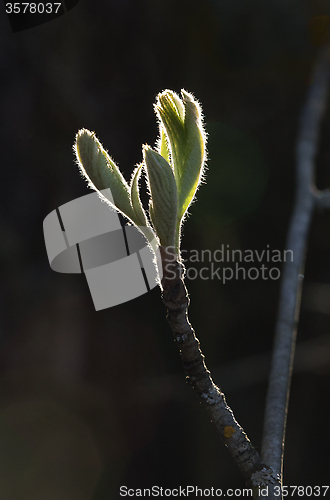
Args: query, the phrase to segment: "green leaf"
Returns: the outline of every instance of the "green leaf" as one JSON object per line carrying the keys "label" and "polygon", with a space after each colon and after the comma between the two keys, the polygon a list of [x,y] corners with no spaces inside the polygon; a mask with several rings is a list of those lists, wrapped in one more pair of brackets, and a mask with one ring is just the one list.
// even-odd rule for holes
{"label": "green leaf", "polygon": [[184,215],[192,201],[203,177],[204,169],[204,164],[206,157],[206,134],[203,127],[201,110],[199,104],[194,99],[192,95],[182,90],[182,94],[185,111],[184,127],[185,125],[185,145],[184,149],[185,153],[184,161],[178,165],[179,171],[179,203],[180,209],[179,218]]}
{"label": "green leaf", "polygon": [[205,144],[206,142],[206,135],[204,131],[202,120],[202,114],[200,106],[190,93],[181,90],[182,100],[172,91],[166,90],[158,95],[157,102],[155,106],[155,110],[160,120],[161,126],[166,130],[167,141],[170,151],[171,165],[173,169],[177,185],[178,199],[178,222],[180,223],[189,206],[192,202],[203,175],[203,168],[206,156]]}
{"label": "green leaf", "polygon": [[120,211],[135,223],[135,213],[130,201],[130,190],[127,183],[119,169],[98,140],[94,133],[86,129],[82,129],[77,133],[74,149],[76,156],[78,165],[83,176],[87,179],[89,186],[97,191],[110,188],[112,194],[114,207]]}
{"label": "green leaf", "polygon": [[163,127],[161,125],[160,130],[160,137],[158,141],[158,145],[157,149],[161,156],[169,163],[170,163],[170,154],[167,142],[166,134]]}
{"label": "green leaf", "polygon": [[184,134],[184,111],[183,104],[178,96],[172,91],[166,90],[158,95],[155,110],[166,133],[168,147],[169,145],[171,159],[175,177],[178,185],[179,177],[179,172],[178,167],[183,161],[183,156],[182,141]]}
{"label": "green leaf", "polygon": [[143,147],[144,164],[147,174],[151,198],[149,208],[151,219],[158,237],[162,246],[175,246],[175,239],[177,219],[177,189],[173,171],[171,167],[168,163],[160,154],[153,150],[148,146]]}
{"label": "green leaf", "polygon": [[139,181],[142,169],[143,164],[139,164],[136,168],[132,175],[130,191],[132,204],[137,220],[140,226],[148,226],[148,221],[143,207],[140,199],[139,192]]}

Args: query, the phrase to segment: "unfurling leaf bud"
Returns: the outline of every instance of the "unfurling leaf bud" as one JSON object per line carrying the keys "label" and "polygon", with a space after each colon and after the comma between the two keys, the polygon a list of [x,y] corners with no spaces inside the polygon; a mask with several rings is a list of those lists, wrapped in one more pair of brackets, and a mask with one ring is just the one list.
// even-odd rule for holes
{"label": "unfurling leaf bud", "polygon": [[[206,154],[205,148],[206,136],[203,126],[201,107],[192,95],[184,90],[181,91],[181,98],[172,90],[166,90],[158,95],[155,110],[159,120],[159,133],[156,151],[145,145],[143,151],[144,162],[134,170],[129,187],[119,169],[103,147],[93,132],[83,129],[78,132],[74,148],[80,170],[94,190],[101,191],[110,188],[113,199],[107,201],[124,215],[142,231],[151,243],[157,235],[162,246],[173,246],[177,254],[180,255],[180,233],[183,220],[201,182]],[[148,218],[140,201],[139,184],[142,166],[145,168],[148,180],[150,197]],[[156,236],[151,226],[150,219],[154,227]]]}
{"label": "unfurling leaf bud", "polygon": [[115,207],[134,222],[136,218],[133,208],[130,202],[130,192],[129,187],[121,172],[101,144],[93,132],[86,129],[82,129],[77,133],[74,149],[79,167],[81,172],[88,182],[90,187],[98,191],[105,189],[110,188],[112,194]]}
{"label": "unfurling leaf bud", "polygon": [[[205,142],[206,144],[206,135],[203,128],[201,107],[192,95],[184,90],[181,91],[182,97],[182,101],[177,94],[170,90],[166,90],[158,95],[157,102],[155,106],[155,110],[161,122],[161,134],[163,127],[166,132],[167,139],[167,143],[170,153],[171,163],[176,181],[178,193],[178,223],[180,223],[189,206],[192,202],[203,175],[203,168],[206,157]],[[163,137],[160,142],[163,150]]]}
{"label": "unfurling leaf bud", "polygon": [[177,188],[173,170],[166,160],[159,154],[148,146],[143,146],[144,165],[146,169],[151,197],[150,204],[150,216],[161,245],[166,247],[175,245],[175,238],[177,222]]}

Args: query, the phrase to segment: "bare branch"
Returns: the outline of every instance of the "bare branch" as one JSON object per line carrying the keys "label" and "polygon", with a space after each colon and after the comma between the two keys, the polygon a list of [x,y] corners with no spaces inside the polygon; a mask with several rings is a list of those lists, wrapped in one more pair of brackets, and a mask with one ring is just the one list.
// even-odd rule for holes
{"label": "bare branch", "polygon": [[282,280],[278,318],[276,329],[271,371],[266,406],[263,438],[262,443],[262,460],[282,476],[283,470],[283,457],[286,421],[290,385],[300,304],[304,264],[308,233],[313,210],[316,205],[316,191],[314,187],[314,162],[318,144],[320,125],[325,110],[330,71],[330,53],[327,46],[321,52],[315,68],[313,81],[301,116],[296,153],[296,171],[297,183],[295,203],[288,234],[286,248],[293,251],[293,259],[286,261]]}
{"label": "bare branch", "polygon": [[167,310],[167,319],[173,333],[174,338],[178,346],[186,375],[187,381],[194,389],[210,416],[212,421],[232,456],[238,465],[244,477],[250,481],[251,486],[256,488],[261,485],[279,484],[279,479],[271,468],[261,462],[259,455],[252,445],[243,429],[236,420],[231,409],[227,404],[224,395],[219,388],[215,385],[205,364],[204,357],[200,349],[199,342],[189,321],[187,313],[189,304],[188,294],[182,278],[183,269],[174,252],[171,252],[171,248],[160,247],[163,266],[163,277],[162,281],[163,293],[162,297]]}

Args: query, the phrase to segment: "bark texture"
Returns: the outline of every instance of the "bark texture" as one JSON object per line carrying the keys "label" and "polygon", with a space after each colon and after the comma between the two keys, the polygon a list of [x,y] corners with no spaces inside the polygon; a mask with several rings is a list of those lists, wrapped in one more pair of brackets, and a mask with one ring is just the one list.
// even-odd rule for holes
{"label": "bark texture", "polygon": [[236,420],[232,411],[226,402],[225,396],[212,380],[211,375],[205,364],[205,359],[198,340],[188,318],[189,297],[183,279],[183,266],[178,260],[172,248],[161,247],[163,270],[162,288],[163,288],[162,298],[167,310],[167,320],[171,328],[175,341],[178,346],[188,384],[195,390],[201,402],[208,412],[212,421],[229,451],[246,479],[250,481],[251,486],[256,487],[260,484],[279,484],[279,479],[273,472],[271,468],[261,462],[259,455],[252,445],[243,429]]}

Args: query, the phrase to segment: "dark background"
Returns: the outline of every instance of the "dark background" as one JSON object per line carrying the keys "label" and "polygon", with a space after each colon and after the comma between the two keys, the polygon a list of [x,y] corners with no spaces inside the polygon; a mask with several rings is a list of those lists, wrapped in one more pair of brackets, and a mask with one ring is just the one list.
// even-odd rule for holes
{"label": "dark background", "polygon": [[[202,103],[209,140],[207,183],[202,186],[184,228],[182,249],[216,249],[228,244],[233,249],[283,249],[294,196],[295,146],[299,116],[310,83],[313,63],[320,47],[328,39],[327,27],[312,16],[329,15],[329,5],[326,1],[192,0],[81,0],[74,9],[54,21],[13,34],[3,6],[0,11],[1,131],[0,135],[1,173],[0,221],[0,498],[7,500],[118,500],[120,484],[139,489],[156,485],[170,488],[191,484],[204,488],[244,488],[244,481],[184,378],[177,349],[172,340],[158,290],[119,306],[96,313],[83,275],[57,274],[50,269],[44,245],[42,223],[47,214],[64,203],[89,193],[74,164],[72,146],[77,129],[84,127],[94,130],[129,180],[134,165],[141,161],[141,144],[155,145],[157,130],[152,106],[158,92],[166,88],[191,91]],[[191,297],[190,316],[214,379],[224,391],[237,418],[256,447],[260,450],[265,395],[279,291],[279,280],[202,281],[186,280]],[[330,353],[330,213],[319,213],[314,216],[310,234],[295,367],[288,418],[284,481],[286,485],[328,485],[330,436],[323,429],[329,421]],[[330,187],[330,112],[324,120],[317,163],[317,187]]]}

